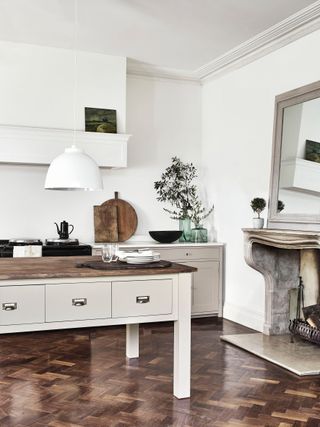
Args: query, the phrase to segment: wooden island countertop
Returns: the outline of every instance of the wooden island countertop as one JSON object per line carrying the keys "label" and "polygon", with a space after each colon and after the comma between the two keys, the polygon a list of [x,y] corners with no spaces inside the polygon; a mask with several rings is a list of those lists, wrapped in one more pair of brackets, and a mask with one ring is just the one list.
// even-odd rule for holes
{"label": "wooden island countertop", "polygon": [[174,263],[170,267],[164,268],[155,268],[145,269],[139,268],[133,269],[99,270],[81,267],[80,269],[77,265],[87,262],[101,260],[100,257],[83,256],[81,257],[50,257],[28,258],[4,258],[0,259],[0,280],[46,279],[57,278],[76,278],[122,276],[133,276],[154,275],[187,273],[194,272],[198,269],[190,266]]}

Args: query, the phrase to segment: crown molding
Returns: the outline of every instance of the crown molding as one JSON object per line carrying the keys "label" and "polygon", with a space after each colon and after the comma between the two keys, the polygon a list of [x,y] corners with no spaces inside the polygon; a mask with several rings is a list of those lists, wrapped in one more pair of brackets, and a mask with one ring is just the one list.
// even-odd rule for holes
{"label": "crown molding", "polygon": [[320,29],[320,0],[318,0],[309,6],[290,16],[284,20],[262,32],[208,63],[193,71],[188,71],[156,66],[131,59],[128,59],[127,66],[127,75],[163,79],[170,79],[196,83],[205,83],[210,80],[246,65],[308,34]]}
{"label": "crown molding", "polygon": [[131,76],[145,77],[150,78],[179,80],[200,84],[200,79],[194,75],[194,72],[190,72],[183,70],[179,70],[171,68],[162,67],[142,62],[129,58],[127,60],[127,74]]}
{"label": "crown molding", "polygon": [[238,68],[251,62],[294,41],[320,28],[320,1],[316,1],[311,5],[290,16],[284,20],[262,32],[219,57],[201,67],[194,71],[194,76],[196,76],[202,81],[213,78],[219,74],[229,72],[234,69]]}

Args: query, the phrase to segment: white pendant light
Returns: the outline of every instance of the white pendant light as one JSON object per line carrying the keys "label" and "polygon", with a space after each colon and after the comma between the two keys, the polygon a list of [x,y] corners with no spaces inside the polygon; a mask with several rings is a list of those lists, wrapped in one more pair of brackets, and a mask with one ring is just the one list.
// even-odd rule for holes
{"label": "white pendant light", "polygon": [[74,35],[74,119],[73,144],[70,148],[66,148],[64,152],[52,161],[47,172],[45,184],[45,189],[50,190],[55,190],[72,191],[79,190],[86,191],[103,190],[102,180],[99,168],[96,162],[80,148],[76,147],[76,118],[77,88],[77,33],[78,21],[77,0],[74,0],[74,12],[75,16]]}
{"label": "white pendant light", "polygon": [[72,147],[64,149],[66,151],[53,160],[48,170],[45,183],[45,189],[50,190],[79,190],[90,191],[99,190],[103,188],[101,176],[99,168],[95,161],[81,149],[73,145]]}

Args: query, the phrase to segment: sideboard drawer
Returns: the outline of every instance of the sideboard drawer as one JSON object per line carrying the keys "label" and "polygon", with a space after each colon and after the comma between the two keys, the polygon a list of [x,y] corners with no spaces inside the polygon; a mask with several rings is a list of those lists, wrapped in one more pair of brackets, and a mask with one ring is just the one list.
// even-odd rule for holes
{"label": "sideboard drawer", "polygon": [[51,285],[46,285],[46,322],[63,321],[68,321],[84,320],[102,318],[107,318],[111,317],[111,284],[106,282],[90,282],[86,283],[63,284]]}
{"label": "sideboard drawer", "polygon": [[25,324],[40,323],[44,322],[45,314],[44,293],[44,285],[30,285],[26,286],[18,286],[0,287],[0,325],[12,325]]}
{"label": "sideboard drawer", "polygon": [[175,261],[200,260],[215,259],[219,259],[220,255],[220,249],[217,247],[186,247],[188,248],[183,248],[161,249],[160,247],[159,251],[161,254],[161,259],[165,259]]}
{"label": "sideboard drawer", "polygon": [[161,280],[152,280],[140,281],[120,282],[122,281],[112,283],[112,317],[123,317],[137,316],[160,315],[172,313],[172,302],[173,285],[171,279],[163,279]]}

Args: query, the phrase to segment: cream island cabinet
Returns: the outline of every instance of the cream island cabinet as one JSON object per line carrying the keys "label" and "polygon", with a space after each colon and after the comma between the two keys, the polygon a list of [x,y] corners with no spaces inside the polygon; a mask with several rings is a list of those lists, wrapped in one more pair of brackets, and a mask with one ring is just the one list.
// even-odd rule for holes
{"label": "cream island cabinet", "polygon": [[131,358],[139,357],[139,323],[170,321],[174,321],[174,358],[173,393],[177,398],[190,398],[191,308],[191,293],[192,275],[197,269],[188,266],[174,263],[169,267],[161,268],[126,270],[96,270],[88,268],[80,268],[78,264],[99,259],[92,257],[47,257],[45,258],[8,258],[0,259],[0,333],[6,333],[86,327],[117,325],[126,324],[126,357]]}
{"label": "cream island cabinet", "polygon": [[[144,248],[151,248],[161,254],[161,259],[188,265],[197,268],[197,272],[193,274],[192,287],[192,317],[204,317],[216,315],[222,318],[223,294],[223,268],[224,246],[222,243],[210,243],[200,244],[184,243],[160,244],[149,242],[136,242],[120,244],[120,250],[132,250]],[[93,248],[93,255],[100,256],[102,243],[92,244]]]}

